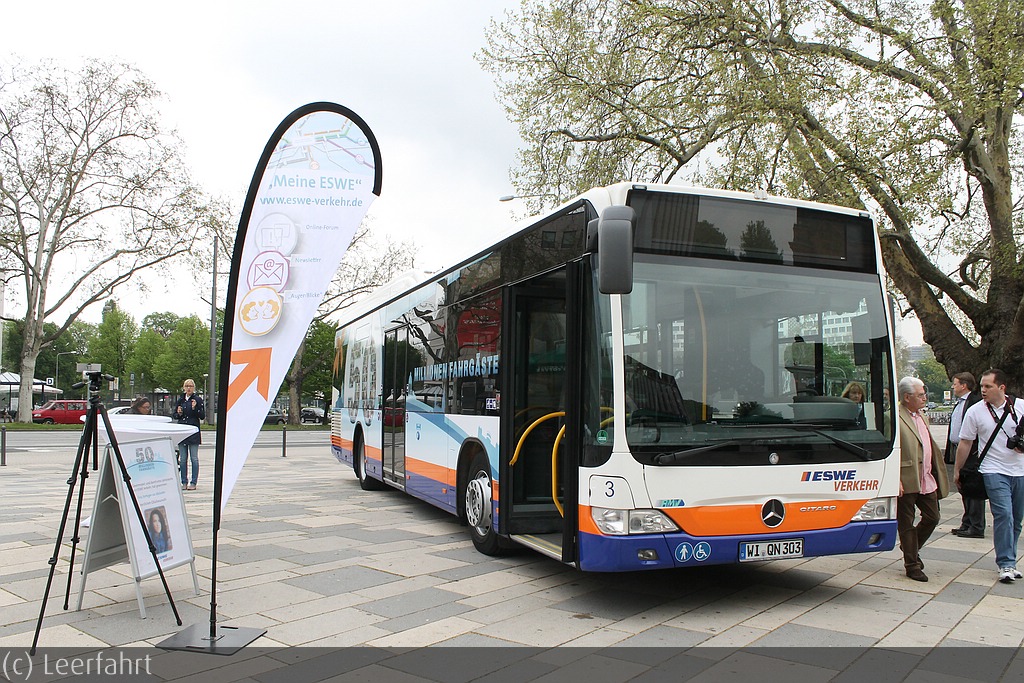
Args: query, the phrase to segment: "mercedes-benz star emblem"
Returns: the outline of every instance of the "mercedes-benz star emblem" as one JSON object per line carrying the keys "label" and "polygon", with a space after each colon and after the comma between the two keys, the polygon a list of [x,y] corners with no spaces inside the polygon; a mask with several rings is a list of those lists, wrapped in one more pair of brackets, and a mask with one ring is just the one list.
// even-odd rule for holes
{"label": "mercedes-benz star emblem", "polygon": [[764,504],[761,511],[761,518],[763,522],[767,527],[772,528],[778,527],[784,520],[785,514],[785,508],[782,502],[777,499],[771,499]]}

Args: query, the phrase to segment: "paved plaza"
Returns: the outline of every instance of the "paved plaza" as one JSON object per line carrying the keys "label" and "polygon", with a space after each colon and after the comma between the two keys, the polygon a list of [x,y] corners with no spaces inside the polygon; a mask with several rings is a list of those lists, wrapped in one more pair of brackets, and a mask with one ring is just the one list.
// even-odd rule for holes
{"label": "paved plaza", "polygon": [[[1024,661],[1013,659],[1024,640],[1024,582],[1008,585],[997,583],[991,539],[958,539],[947,532],[958,524],[962,506],[956,495],[942,502],[943,523],[921,553],[930,582],[917,583],[904,576],[899,548],[883,553],[628,574],[585,574],[528,551],[493,559],[476,553],[465,530],[453,517],[397,492],[362,492],[352,472],[332,459],[325,445],[290,445],[285,458],[277,448],[255,447],[229,502],[220,532],[218,613],[222,625],[267,629],[258,646],[373,646],[383,648],[476,646],[709,648],[708,653],[757,653],[759,648],[839,647],[942,652],[960,646],[997,646],[984,657],[946,657],[928,681],[1024,677]],[[0,649],[31,646],[65,497],[74,449],[18,451],[16,434],[8,434],[8,463],[0,473]],[[148,618],[141,619],[128,563],[89,574],[82,611],[73,611],[80,575],[73,576],[71,610],[63,611],[71,533],[67,532],[39,641],[40,647],[102,648],[112,646],[150,647],[178,631],[158,577],[142,581]],[[213,448],[202,446],[203,473],[198,490],[184,493],[203,594],[196,596],[187,565],[167,571],[170,589],[185,626],[209,621]],[[91,508],[96,476],[91,476],[85,497],[86,515]]]}

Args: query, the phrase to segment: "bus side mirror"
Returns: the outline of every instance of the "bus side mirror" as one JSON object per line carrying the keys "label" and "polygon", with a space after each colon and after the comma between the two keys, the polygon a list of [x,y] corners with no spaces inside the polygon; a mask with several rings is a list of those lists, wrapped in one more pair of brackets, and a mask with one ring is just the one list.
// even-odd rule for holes
{"label": "bus side mirror", "polygon": [[635,220],[635,211],[629,206],[611,206],[604,210],[599,220],[597,228],[599,289],[602,294],[629,294],[633,287],[633,239]]}

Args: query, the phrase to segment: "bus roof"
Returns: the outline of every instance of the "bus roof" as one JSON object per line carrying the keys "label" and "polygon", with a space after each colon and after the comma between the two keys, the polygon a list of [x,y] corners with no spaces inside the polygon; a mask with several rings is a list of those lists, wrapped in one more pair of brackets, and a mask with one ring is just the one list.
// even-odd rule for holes
{"label": "bus roof", "polygon": [[582,200],[588,201],[599,213],[608,206],[625,205],[628,194],[631,190],[642,189],[659,192],[697,195],[751,201],[761,201],[772,204],[802,208],[825,210],[849,215],[869,217],[868,212],[852,208],[769,195],[765,192],[745,192],[705,188],[693,186],[641,183],[626,181],[603,187],[597,187],[539,214],[514,222],[496,235],[483,250],[476,248],[434,272],[415,269],[405,271],[367,296],[343,311],[339,316],[338,327],[343,327],[357,320],[373,310],[426,283],[473,261],[489,252],[493,245],[497,245],[527,229],[544,217],[555,213]]}

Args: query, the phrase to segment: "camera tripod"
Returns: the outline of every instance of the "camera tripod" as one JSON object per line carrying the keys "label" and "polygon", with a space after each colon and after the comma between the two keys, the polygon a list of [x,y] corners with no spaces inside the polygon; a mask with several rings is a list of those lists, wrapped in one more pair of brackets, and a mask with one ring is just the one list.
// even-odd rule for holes
{"label": "camera tripod", "polygon": [[98,470],[99,450],[98,440],[99,430],[99,421],[101,417],[107,438],[144,535],[178,626],[182,623],[169,589],[148,526],[145,522],[137,497],[131,485],[131,479],[121,453],[107,413],[100,399],[101,380],[112,381],[114,377],[98,372],[88,372],[88,381],[76,383],[72,388],[79,389],[88,385],[89,397],[89,406],[72,473],[67,481],[68,491],[53,554],[48,561],[50,567],[30,654],[35,654],[48,599],[75,491],[76,475],[79,481],[73,534],[72,532],[67,585],[63,609],[68,611],[76,549],[80,541],[79,533],[81,527],[83,500],[86,481],[89,476],[89,460],[87,456],[91,445],[93,471]]}

